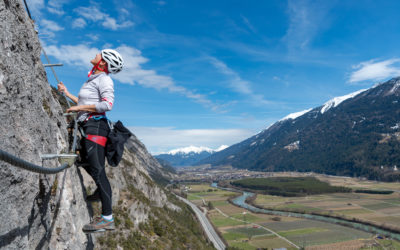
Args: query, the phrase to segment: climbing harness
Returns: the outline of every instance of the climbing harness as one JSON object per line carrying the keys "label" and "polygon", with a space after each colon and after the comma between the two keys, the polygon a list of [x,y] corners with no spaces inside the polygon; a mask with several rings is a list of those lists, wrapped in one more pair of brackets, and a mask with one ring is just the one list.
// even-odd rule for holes
{"label": "climbing harness", "polygon": [[97,121],[101,119],[105,119],[108,120],[106,116],[105,117],[105,113],[91,113],[85,120],[84,122],[86,122],[90,119],[92,118]]}
{"label": "climbing harness", "polygon": [[[87,122],[91,119],[98,121],[102,119],[104,119],[107,121],[108,125],[110,124],[110,122],[108,118],[106,117],[105,113],[91,113],[81,124],[81,126],[79,126],[79,130],[81,134],[82,137],[86,138],[86,139],[102,146],[103,147],[105,147],[107,142],[107,137],[98,135],[87,134],[85,133],[83,128],[83,124]],[[109,126],[110,127],[111,130],[111,127]]]}

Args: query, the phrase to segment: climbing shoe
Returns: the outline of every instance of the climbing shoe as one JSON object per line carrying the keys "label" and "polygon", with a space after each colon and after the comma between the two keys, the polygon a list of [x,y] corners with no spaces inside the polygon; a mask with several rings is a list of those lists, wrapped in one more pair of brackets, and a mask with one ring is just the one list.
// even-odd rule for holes
{"label": "climbing shoe", "polygon": [[96,190],[92,195],[88,195],[86,198],[86,201],[91,202],[96,202],[101,200],[100,197],[100,193],[97,188]]}
{"label": "climbing shoe", "polygon": [[85,232],[100,232],[108,230],[115,230],[114,220],[107,220],[105,219],[101,216],[97,217],[90,223],[85,225],[84,226],[82,230]]}

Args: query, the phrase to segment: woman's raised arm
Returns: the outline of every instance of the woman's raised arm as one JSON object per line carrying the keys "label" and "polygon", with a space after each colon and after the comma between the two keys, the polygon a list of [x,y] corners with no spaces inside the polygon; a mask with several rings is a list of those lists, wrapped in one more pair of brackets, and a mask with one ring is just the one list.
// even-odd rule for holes
{"label": "woman's raised arm", "polygon": [[63,93],[75,103],[77,104],[78,102],[78,97],[75,96],[69,93],[65,85],[61,82],[59,82],[57,86],[58,87],[58,91],[59,91]]}

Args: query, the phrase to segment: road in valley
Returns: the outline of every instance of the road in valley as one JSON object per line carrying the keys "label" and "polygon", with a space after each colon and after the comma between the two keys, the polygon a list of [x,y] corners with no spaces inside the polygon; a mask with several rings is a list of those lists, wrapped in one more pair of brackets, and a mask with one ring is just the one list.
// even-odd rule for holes
{"label": "road in valley", "polygon": [[215,248],[219,250],[224,250],[226,247],[224,243],[219,236],[215,231],[213,227],[204,213],[202,213],[200,209],[194,204],[186,199],[183,198],[179,196],[177,196],[178,198],[190,206],[195,213],[201,224],[207,236],[214,245]]}

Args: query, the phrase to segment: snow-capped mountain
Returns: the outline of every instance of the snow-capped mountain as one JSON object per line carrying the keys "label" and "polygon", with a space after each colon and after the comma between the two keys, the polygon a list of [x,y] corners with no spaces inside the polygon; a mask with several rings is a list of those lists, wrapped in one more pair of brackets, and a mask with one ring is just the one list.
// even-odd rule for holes
{"label": "snow-capped mountain", "polygon": [[329,110],[330,108],[335,107],[336,107],[341,103],[346,100],[354,97],[363,92],[367,90],[368,89],[363,89],[358,91],[342,96],[334,98],[325,103],[322,107],[320,111],[321,113],[322,114]]}
{"label": "snow-capped mountain", "polygon": [[190,146],[176,149],[168,151],[168,152],[155,155],[155,158],[160,159],[166,161],[175,167],[190,166],[211,155],[216,152],[226,149],[229,146],[223,145],[215,150],[207,147],[202,147]]}
{"label": "snow-capped mountain", "polygon": [[280,120],[278,121],[283,121],[291,119],[295,119],[305,114],[306,113],[307,113],[312,110],[311,108],[309,109],[298,112],[292,113],[288,115]]}
{"label": "snow-capped mountain", "polygon": [[280,120],[259,133],[241,142],[214,154],[199,162],[199,164],[210,163],[215,166],[229,164],[235,167],[269,171],[311,171],[332,174],[355,176],[364,176],[371,179],[390,180],[400,180],[400,173],[393,167],[400,165],[400,77],[344,96],[334,98],[319,107],[291,114]]}

